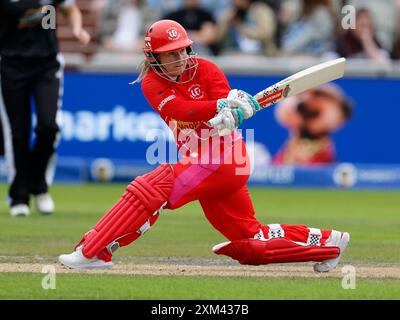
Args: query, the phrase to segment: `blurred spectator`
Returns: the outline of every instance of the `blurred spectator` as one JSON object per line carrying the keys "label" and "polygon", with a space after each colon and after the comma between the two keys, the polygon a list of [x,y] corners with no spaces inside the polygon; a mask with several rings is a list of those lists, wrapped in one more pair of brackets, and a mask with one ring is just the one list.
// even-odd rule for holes
{"label": "blurred spectator", "polygon": [[289,131],[289,137],[283,146],[273,158],[273,164],[303,165],[331,163],[336,161],[334,142],[329,135],[341,127],[350,118],[352,111],[351,105],[341,89],[337,86],[333,84],[327,84],[308,91],[300,95],[288,98],[279,104],[276,109],[276,117],[278,122]]}
{"label": "blurred spectator", "polygon": [[374,21],[376,37],[378,40],[382,48],[389,52],[392,50],[393,45],[396,26],[396,0],[347,0],[345,4],[353,5],[357,10],[363,8],[367,8]]}
{"label": "blurred spectator", "polygon": [[230,5],[231,1],[232,0],[202,0],[201,2],[204,7],[205,8],[210,12],[211,12],[213,16],[216,21],[220,19],[226,8]]}
{"label": "blurred spectator", "polygon": [[297,0],[282,0],[281,3],[280,10],[276,13],[277,27],[277,45],[280,49],[281,45],[281,40],[283,36],[287,30],[287,28],[299,18],[301,9],[300,2]]}
{"label": "blurred spectator", "polygon": [[281,12],[282,6],[282,0],[258,0],[259,2],[263,2],[267,4],[273,11],[275,18],[276,31],[275,32],[274,40],[276,47],[280,47],[280,41],[282,34],[281,32],[283,28],[279,19],[279,13]]}
{"label": "blurred spectator", "polygon": [[224,52],[232,51],[253,54],[264,54],[268,56],[275,55],[276,51],[275,35],[276,29],[276,23],[273,10],[267,4],[252,0],[232,0],[232,6],[225,11],[218,24],[218,38]]}
{"label": "blurred spectator", "polygon": [[179,23],[187,30],[189,37],[193,40],[195,44],[193,47],[194,51],[203,54],[217,54],[216,39],[216,23],[211,13],[205,9],[200,7],[200,0],[184,0],[184,6],[181,8],[166,15],[163,19],[173,20]]}
{"label": "blurred spectator", "polygon": [[395,60],[400,60],[400,35],[398,35],[394,44],[393,49],[391,54],[391,58]]}
{"label": "blurred spectator", "polygon": [[298,20],[291,24],[282,39],[281,46],[283,55],[310,55],[317,56],[333,50],[334,37],[337,26],[337,16],[331,4],[330,0],[302,0],[302,12]]}
{"label": "blurred spectator", "polygon": [[391,54],[391,58],[394,59],[399,60],[400,58],[400,0],[396,0],[396,18],[397,16],[396,22],[397,20],[396,29],[395,40]]}
{"label": "blurred spectator", "polygon": [[282,5],[282,1],[280,0],[259,0],[259,2],[262,2],[266,4],[273,10],[275,14],[280,11],[281,5]]}
{"label": "blurred spectator", "polygon": [[113,51],[141,51],[143,46],[142,41],[143,36],[148,27],[156,17],[156,13],[149,7],[144,4],[145,0],[110,0],[104,10],[105,14],[103,18],[104,23],[101,31],[102,37],[103,48]]}
{"label": "blurred spectator", "polygon": [[152,9],[157,11],[158,17],[164,16],[165,15],[173,11],[175,11],[183,5],[183,0],[146,0],[146,2]]}
{"label": "blurred spectator", "polygon": [[381,46],[376,36],[373,19],[368,9],[362,8],[357,10],[356,17],[356,29],[349,29],[341,36],[337,40],[337,51],[340,56],[351,58],[366,58],[381,61],[385,61],[389,59],[389,54]]}

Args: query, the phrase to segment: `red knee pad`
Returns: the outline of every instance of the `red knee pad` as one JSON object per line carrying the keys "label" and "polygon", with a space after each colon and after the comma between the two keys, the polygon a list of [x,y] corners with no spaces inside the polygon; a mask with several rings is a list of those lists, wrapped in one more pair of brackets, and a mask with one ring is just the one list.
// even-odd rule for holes
{"label": "red knee pad", "polygon": [[339,254],[341,250],[337,247],[301,245],[284,238],[277,238],[265,241],[256,239],[245,239],[224,243],[217,245],[213,248],[214,253],[226,255],[238,261],[242,264],[255,265],[261,265],[273,263],[307,262],[310,261],[321,261],[336,258]]}
{"label": "red knee pad", "polygon": [[155,220],[154,216],[158,214],[158,212],[166,203],[172,188],[174,177],[172,169],[170,165],[161,165],[156,169],[143,176],[139,176],[128,185],[125,192],[121,198],[97,224],[87,233],[84,236],[77,246],[84,244],[83,251],[84,256],[88,258],[92,258],[99,254],[104,248],[115,243],[118,246],[129,244],[148,229]]}

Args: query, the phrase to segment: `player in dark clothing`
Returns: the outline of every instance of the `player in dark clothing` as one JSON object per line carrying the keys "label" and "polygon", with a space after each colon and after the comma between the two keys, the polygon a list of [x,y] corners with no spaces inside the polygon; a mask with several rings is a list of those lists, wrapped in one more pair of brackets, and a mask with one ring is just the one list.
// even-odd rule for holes
{"label": "player in dark clothing", "polygon": [[[36,207],[40,213],[49,214],[54,211],[54,203],[48,191],[54,175],[55,159],[55,152],[58,139],[60,111],[63,88],[63,60],[59,50],[55,27],[56,9],[60,9],[68,21],[74,36],[81,44],[87,44],[90,40],[90,36],[82,27],[82,16],[80,11],[73,0],[33,0],[25,1],[4,0],[0,1],[0,110],[4,136],[5,156],[7,164],[9,188],[8,197],[11,216],[27,216],[30,212],[29,205],[30,195],[34,195],[36,202]],[[35,139],[31,147],[31,130],[32,122],[31,97],[35,102],[36,120]]]}

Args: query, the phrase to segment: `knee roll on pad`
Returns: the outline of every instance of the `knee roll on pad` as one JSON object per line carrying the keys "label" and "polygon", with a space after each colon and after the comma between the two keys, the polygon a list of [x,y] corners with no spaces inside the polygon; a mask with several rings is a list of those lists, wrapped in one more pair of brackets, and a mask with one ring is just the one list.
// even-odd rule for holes
{"label": "knee roll on pad", "polygon": [[236,260],[241,264],[256,265],[261,265],[273,263],[307,262],[310,261],[322,261],[335,258],[340,254],[340,248],[333,246],[315,246],[301,245],[289,240],[282,238],[277,238],[266,241],[255,239],[245,239],[229,242],[222,243],[213,247],[214,253],[226,255]]}
{"label": "knee roll on pad", "polygon": [[121,198],[95,226],[93,229],[86,233],[78,245],[84,244],[83,251],[84,256],[88,258],[92,258],[109,245],[116,241],[121,246],[130,243],[147,230],[156,219],[154,217],[166,203],[172,189],[174,178],[172,167],[169,165],[162,165],[143,176],[139,176],[128,185],[125,192]]}

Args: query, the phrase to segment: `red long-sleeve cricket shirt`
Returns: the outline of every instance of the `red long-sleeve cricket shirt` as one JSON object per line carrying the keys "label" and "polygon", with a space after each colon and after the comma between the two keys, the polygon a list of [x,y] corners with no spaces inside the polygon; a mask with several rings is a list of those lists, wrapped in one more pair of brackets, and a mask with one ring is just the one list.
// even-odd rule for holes
{"label": "red long-sleeve cricket shirt", "polygon": [[172,130],[180,153],[184,156],[188,156],[193,152],[197,152],[193,146],[198,144],[188,140],[197,140],[203,134],[202,129],[210,129],[206,122],[217,114],[217,100],[221,98],[226,98],[230,90],[230,87],[226,77],[223,73],[213,62],[203,59],[198,59],[198,66],[197,71],[194,77],[190,82],[181,84],[172,82],[162,78],[151,70],[145,77],[142,82],[142,90],[145,97],[154,110],[159,113],[162,118]]}

